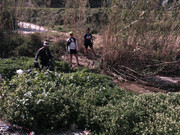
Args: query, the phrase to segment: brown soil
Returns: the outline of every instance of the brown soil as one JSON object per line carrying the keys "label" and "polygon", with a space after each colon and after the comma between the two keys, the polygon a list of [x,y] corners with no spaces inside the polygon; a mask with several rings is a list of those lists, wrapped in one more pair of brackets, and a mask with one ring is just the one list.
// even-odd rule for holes
{"label": "brown soil", "polygon": [[159,92],[166,93],[167,91],[157,88],[148,86],[141,84],[139,84],[135,82],[131,82],[127,81],[127,82],[118,81],[114,81],[119,87],[125,90],[126,90],[136,93],[157,93]]}

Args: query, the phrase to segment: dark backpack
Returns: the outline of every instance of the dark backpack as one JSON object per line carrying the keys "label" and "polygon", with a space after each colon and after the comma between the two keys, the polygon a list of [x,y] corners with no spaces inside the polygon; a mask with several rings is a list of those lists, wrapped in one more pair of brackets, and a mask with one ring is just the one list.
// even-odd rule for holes
{"label": "dark backpack", "polygon": [[67,46],[68,46],[73,42],[77,43],[76,42],[76,40],[77,39],[73,38],[74,41],[72,41],[71,37],[67,42]]}

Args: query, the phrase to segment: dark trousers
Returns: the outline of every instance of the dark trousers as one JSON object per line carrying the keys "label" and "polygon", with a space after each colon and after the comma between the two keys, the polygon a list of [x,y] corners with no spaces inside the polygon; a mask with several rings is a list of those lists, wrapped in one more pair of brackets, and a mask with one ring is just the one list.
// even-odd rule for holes
{"label": "dark trousers", "polygon": [[43,69],[45,66],[46,70],[50,65],[49,62],[40,62],[40,69]]}

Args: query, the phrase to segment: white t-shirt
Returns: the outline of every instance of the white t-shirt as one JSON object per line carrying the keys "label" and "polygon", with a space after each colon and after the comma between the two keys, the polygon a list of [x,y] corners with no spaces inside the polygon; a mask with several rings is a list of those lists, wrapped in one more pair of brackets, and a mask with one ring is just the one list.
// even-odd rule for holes
{"label": "white t-shirt", "polygon": [[79,50],[78,43],[77,45],[77,40],[74,39],[76,38],[69,38],[68,37],[67,42],[70,42],[70,45],[68,45],[68,52],[70,49],[74,49]]}

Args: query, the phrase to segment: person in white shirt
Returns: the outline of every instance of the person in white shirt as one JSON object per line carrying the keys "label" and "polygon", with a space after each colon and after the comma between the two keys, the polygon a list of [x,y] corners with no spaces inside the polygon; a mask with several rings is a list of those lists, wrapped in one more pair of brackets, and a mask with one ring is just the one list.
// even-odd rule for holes
{"label": "person in white shirt", "polygon": [[74,37],[74,36],[73,32],[68,33],[70,34],[70,36],[67,40],[67,49],[70,55],[70,57],[69,62],[71,66],[72,64],[72,56],[74,55],[76,58],[77,65],[80,65],[78,59],[78,54],[79,48],[77,42],[77,41]]}

